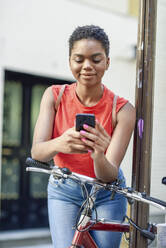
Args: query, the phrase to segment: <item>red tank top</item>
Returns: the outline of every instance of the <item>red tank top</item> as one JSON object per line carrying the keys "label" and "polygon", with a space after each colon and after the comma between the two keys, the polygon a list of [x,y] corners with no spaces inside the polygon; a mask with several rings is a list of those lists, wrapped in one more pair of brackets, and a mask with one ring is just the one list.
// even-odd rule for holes
{"label": "red tank top", "polygon": [[[67,85],[61,99],[56,115],[54,124],[53,135],[53,139],[61,135],[68,129],[74,126],[76,114],[81,113],[91,113],[95,114],[96,119],[98,120],[105,129],[109,135],[112,135],[113,130],[112,127],[112,110],[114,95],[114,93],[107,88],[104,84],[104,90],[103,95],[99,102],[95,106],[89,107],[84,106],[78,99],[75,92],[76,87],[76,83],[70,84],[72,85]],[[71,171],[91,177],[95,177],[93,162],[89,154],[70,154],[58,153],[54,158],[54,162],[57,166],[62,167],[68,167]],[[116,109],[116,113],[128,102],[123,98],[118,97],[117,102]],[[55,102],[56,102],[61,86],[62,85],[52,85],[52,91],[54,96]]]}

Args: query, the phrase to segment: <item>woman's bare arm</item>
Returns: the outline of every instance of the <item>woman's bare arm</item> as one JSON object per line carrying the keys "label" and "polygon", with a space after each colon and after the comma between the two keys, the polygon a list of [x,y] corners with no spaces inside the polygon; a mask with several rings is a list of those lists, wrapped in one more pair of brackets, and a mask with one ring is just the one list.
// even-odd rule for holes
{"label": "woman's bare arm", "polygon": [[48,87],[44,93],[41,101],[39,114],[35,127],[34,131],[33,142],[31,152],[32,158],[33,158],[40,161],[47,161],[51,160],[53,156],[55,156],[57,152],[55,149],[55,142],[53,139],[51,140],[53,130],[53,126],[56,112],[55,109],[55,103],[51,87]]}
{"label": "woman's bare arm", "polygon": [[[118,170],[122,160],[126,152],[135,124],[135,108],[131,104],[127,103],[117,114],[117,124],[112,137],[108,146],[108,137],[102,132],[101,128],[97,128],[97,130],[95,130],[90,127],[86,130],[92,133],[81,133],[86,139],[84,141],[87,145],[91,146],[92,150],[91,156],[94,162],[94,168],[96,177],[103,181],[112,182],[110,181],[115,181],[118,175]],[[88,138],[94,141],[93,142],[88,140]],[[105,155],[106,148],[108,150]]]}
{"label": "woman's bare arm", "polygon": [[128,103],[118,112],[117,117],[117,124],[112,137],[111,140],[111,142],[108,148],[106,155],[106,157],[108,160],[109,161],[115,165],[119,166],[124,157],[125,154],[133,131],[133,130],[135,126],[136,114],[135,108],[129,103]]}
{"label": "woman's bare arm", "polygon": [[89,148],[80,140],[80,133],[75,131],[75,127],[71,128],[66,131],[60,136],[56,138],[52,139],[52,136],[54,123],[56,112],[55,107],[55,103],[51,87],[48,87],[44,93],[41,102],[39,115],[35,126],[32,146],[31,153],[32,158],[41,161],[46,162],[50,160],[59,152],[71,154],[69,153],[87,153]]}

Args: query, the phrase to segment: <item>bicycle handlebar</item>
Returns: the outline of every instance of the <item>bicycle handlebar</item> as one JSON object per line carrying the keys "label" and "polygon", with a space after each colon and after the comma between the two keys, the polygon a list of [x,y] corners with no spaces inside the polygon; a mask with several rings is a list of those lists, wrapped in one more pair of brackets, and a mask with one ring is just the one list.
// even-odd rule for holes
{"label": "bicycle handlebar", "polygon": [[62,178],[66,179],[69,178],[80,183],[86,183],[94,185],[97,185],[106,189],[107,190],[116,192],[121,194],[128,198],[134,199],[134,200],[150,204],[158,208],[165,210],[166,208],[166,202],[156,198],[146,195],[146,193],[145,192],[141,193],[136,191],[129,187],[127,187],[123,188],[114,183],[104,183],[95,178],[93,178],[76,173],[72,172],[70,172],[70,170],[66,168],[60,168],[56,166],[52,167],[53,168],[49,167],[47,163],[45,163],[35,160],[31,158],[26,158],[26,164],[31,167],[26,167],[26,171],[29,171],[40,172],[52,175],[56,178],[58,179]]}
{"label": "bicycle handlebar", "polygon": [[162,180],[162,184],[165,184],[166,186],[166,177],[163,177]]}

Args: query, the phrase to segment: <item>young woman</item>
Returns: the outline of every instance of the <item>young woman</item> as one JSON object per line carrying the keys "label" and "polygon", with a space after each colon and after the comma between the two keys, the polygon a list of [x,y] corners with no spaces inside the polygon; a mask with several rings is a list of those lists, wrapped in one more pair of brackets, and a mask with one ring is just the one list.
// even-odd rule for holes
{"label": "young woman", "polygon": [[[128,101],[120,97],[117,98],[116,111],[116,125],[113,130],[112,117],[112,112],[114,93],[107,88],[102,82],[102,78],[110,63],[109,52],[109,39],[103,29],[97,26],[91,25],[87,26],[77,27],[69,38],[69,62],[72,73],[76,80],[73,84],[67,85],[61,99],[58,109],[56,110],[55,106],[61,87],[60,85],[54,85],[46,89],[41,101],[40,111],[34,133],[32,152],[32,158],[45,162],[54,159],[55,164],[61,167],[68,167],[71,171],[92,177],[96,177],[105,182],[114,182],[117,178],[121,180],[121,185],[125,186],[125,179],[120,166],[126,151],[135,123],[135,109]],[[51,176],[49,180],[48,189],[48,206],[50,227],[53,243],[55,248],[65,248],[70,246],[75,231],[73,228],[78,211],[84,200],[84,195],[79,185],[68,179],[60,183]],[[122,221],[126,212],[126,199],[122,196],[116,193],[112,201],[110,198],[110,192],[101,190],[97,196],[96,203],[98,218],[103,218]],[[119,248],[121,239],[121,233],[112,232],[101,232],[93,231],[91,233],[99,248]],[[79,113],[93,113],[96,118],[96,123],[95,128],[85,125],[83,131],[76,131],[75,126],[75,116]],[[89,192],[92,186],[88,186]]]}

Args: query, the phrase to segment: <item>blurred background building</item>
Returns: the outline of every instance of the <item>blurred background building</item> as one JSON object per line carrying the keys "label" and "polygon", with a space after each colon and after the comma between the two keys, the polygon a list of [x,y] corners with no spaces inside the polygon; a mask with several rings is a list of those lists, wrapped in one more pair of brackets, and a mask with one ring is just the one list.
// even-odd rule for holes
{"label": "blurred background building", "polygon": [[[92,24],[102,26],[110,38],[110,49],[111,65],[102,82],[118,95],[127,98],[134,106],[135,102],[136,56],[138,12],[139,0],[68,0],[57,1],[53,0],[0,0],[0,231],[17,230],[35,228],[48,228],[46,193],[48,177],[44,175],[25,173],[25,160],[30,153],[33,131],[39,109],[41,96],[46,87],[53,84],[70,83],[74,81],[68,65],[68,39],[73,30],[80,25]],[[151,194],[164,200],[165,196],[165,189],[161,182],[162,177],[166,175],[166,169],[165,165],[166,157],[165,149],[166,145],[165,121],[166,123],[165,100],[166,86],[165,82],[166,36],[165,30],[166,12],[166,0],[158,0],[156,55],[154,113],[154,119],[152,167]],[[132,139],[122,165],[127,181],[127,185],[131,185],[132,161]],[[150,218],[163,221],[165,214],[151,208]]]}

